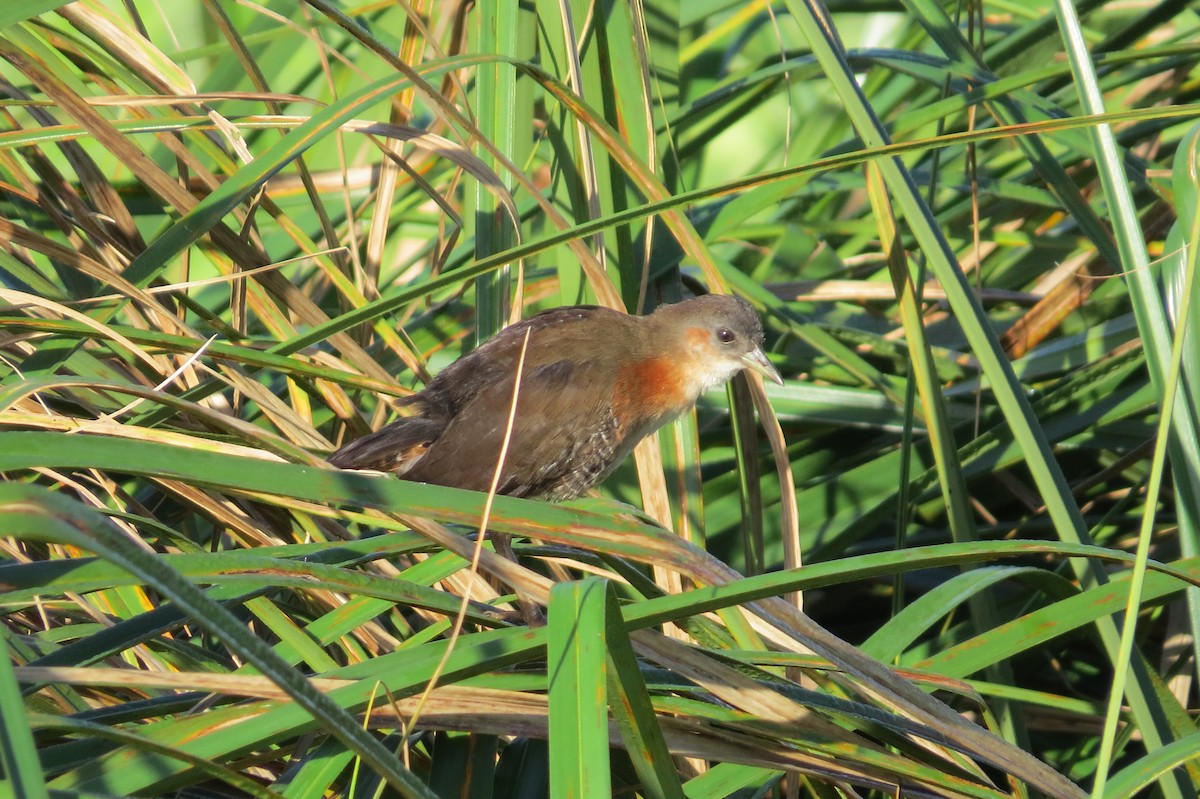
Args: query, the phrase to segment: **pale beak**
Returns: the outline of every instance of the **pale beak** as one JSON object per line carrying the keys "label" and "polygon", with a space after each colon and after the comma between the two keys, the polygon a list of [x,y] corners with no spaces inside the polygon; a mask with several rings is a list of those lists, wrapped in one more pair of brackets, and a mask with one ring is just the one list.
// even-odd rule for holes
{"label": "pale beak", "polygon": [[770,362],[761,348],[757,347],[755,349],[742,355],[740,359],[746,367],[755,371],[767,378],[780,385],[785,383],[777,370]]}

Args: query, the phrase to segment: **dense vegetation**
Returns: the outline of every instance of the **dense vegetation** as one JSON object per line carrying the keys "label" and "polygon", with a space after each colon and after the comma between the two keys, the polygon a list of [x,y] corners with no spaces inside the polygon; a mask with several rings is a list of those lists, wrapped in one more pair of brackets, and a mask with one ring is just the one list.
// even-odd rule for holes
{"label": "dense vegetation", "polygon": [[[936,4],[923,0],[837,2],[696,0],[350,3],[7,0],[0,9],[0,629],[0,793],[18,796],[880,796],[1197,796],[1196,721],[1200,613],[1200,429],[1194,245],[1200,238],[1200,17],[1188,1]],[[740,380],[645,445],[596,495],[563,506],[424,486],[325,466],[337,444],[388,421],[398,400],[508,320],[554,305],[590,302],[640,311],[699,290],[737,292],[761,310],[784,388]],[[493,553],[494,534],[511,536],[517,563]]]}

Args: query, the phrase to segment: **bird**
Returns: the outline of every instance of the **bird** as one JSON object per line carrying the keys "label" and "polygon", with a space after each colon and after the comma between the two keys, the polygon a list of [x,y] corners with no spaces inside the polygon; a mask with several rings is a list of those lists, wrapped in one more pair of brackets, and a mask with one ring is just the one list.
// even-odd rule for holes
{"label": "bird", "polygon": [[692,407],[701,394],[748,368],[782,385],[782,377],[763,352],[764,333],[760,319],[748,302],[730,295],[708,294],[657,307],[650,315],[637,316],[602,307],[586,305],[551,308],[512,325],[439,372],[423,389],[401,401],[411,413],[346,445],[329,457],[328,463],[342,469],[390,472],[405,480],[482,491],[490,490],[508,423],[519,364],[524,349],[510,440],[497,486],[497,494],[557,501],[575,499],[604,480],[645,437]]}

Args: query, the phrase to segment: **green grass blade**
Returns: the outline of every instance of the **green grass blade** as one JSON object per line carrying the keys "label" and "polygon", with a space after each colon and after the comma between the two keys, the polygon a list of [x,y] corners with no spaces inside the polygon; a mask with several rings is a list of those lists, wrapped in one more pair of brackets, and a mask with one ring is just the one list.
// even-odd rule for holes
{"label": "green grass blade", "polygon": [[548,656],[550,747],[550,790],[553,797],[608,797],[612,793],[609,760],[608,710],[605,647],[606,582],[597,578],[558,584],[553,587],[547,612],[549,629]]}
{"label": "green grass blade", "polygon": [[[250,662],[288,692],[300,706],[324,724],[405,797],[434,799],[434,795],[338,705],[310,686],[305,678],[285,663],[262,641],[246,630],[232,614],[109,527],[107,521],[89,509],[41,490],[11,485],[0,487],[0,505],[17,512],[26,511],[54,522],[54,530],[15,530],[17,536],[36,535],[91,550],[121,565],[170,598],[195,619],[209,627]],[[86,537],[77,531],[85,529],[90,533]]]}
{"label": "green grass blade", "polygon": [[26,705],[13,671],[13,651],[9,640],[11,634],[6,627],[0,627],[0,640],[4,645],[4,652],[0,660],[0,730],[4,731],[0,738],[0,760],[6,781],[17,796],[32,799],[49,799],[49,793],[46,786],[39,757],[26,711]]}

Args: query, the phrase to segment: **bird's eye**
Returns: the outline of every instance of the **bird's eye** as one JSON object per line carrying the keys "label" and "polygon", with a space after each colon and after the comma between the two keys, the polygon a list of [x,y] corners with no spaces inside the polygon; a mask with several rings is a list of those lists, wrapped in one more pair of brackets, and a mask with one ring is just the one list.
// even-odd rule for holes
{"label": "bird's eye", "polygon": [[722,327],[718,329],[716,334],[718,339],[723,343],[732,343],[736,338],[736,334],[730,329],[726,327]]}

